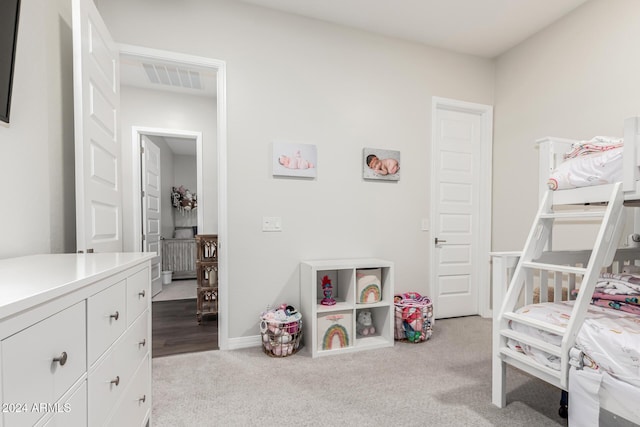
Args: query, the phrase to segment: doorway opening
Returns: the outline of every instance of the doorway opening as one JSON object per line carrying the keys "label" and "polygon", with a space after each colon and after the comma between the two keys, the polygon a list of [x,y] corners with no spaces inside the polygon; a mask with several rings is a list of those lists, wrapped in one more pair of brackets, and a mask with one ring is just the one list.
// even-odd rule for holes
{"label": "doorway opening", "polygon": [[[196,184],[191,184],[185,174],[171,185],[172,191],[161,190],[165,208],[172,203],[173,188],[197,194],[197,208],[195,212],[171,206],[169,210],[177,220],[172,223],[166,218],[160,220],[164,225],[158,225],[163,239],[175,239],[178,231],[194,230],[190,236],[178,236],[190,238],[198,234],[214,234],[218,236],[218,296],[219,314],[199,324],[196,319],[195,297],[184,298],[178,294],[177,299],[160,297],[163,277],[162,271],[167,271],[162,262],[162,248],[160,252],[158,267],[154,271],[154,293],[158,298],[152,304],[154,343],[153,356],[213,349],[226,349],[227,333],[226,248],[226,128],[225,81],[225,65],[223,61],[121,44],[121,87],[132,84],[128,72],[122,73],[123,65],[138,64],[138,78],[146,77],[146,90],[174,92],[176,99],[175,105],[170,106],[173,114],[163,118],[153,117],[148,120],[135,120],[127,117],[127,102],[136,102],[138,91],[129,96],[123,89],[122,103],[123,129],[131,128],[131,177],[132,187],[129,199],[132,203],[130,245],[131,250],[144,250],[142,236],[145,230],[145,204],[140,202],[144,184],[143,154],[140,149],[143,140],[166,147],[195,147],[195,160]],[[171,280],[195,290],[195,267],[181,269],[172,273]],[[184,102],[185,87],[175,87],[172,82],[194,86],[186,89],[187,94],[207,108],[179,110]],[[214,88],[214,96],[197,97],[193,92],[198,84]],[[214,127],[200,127],[193,119],[199,114]],[[173,337],[155,339],[157,330],[166,329]],[[184,344],[191,330],[195,337],[181,349],[177,342]],[[163,344],[169,352],[160,351],[156,355],[156,344]],[[183,330],[174,316],[184,316]],[[203,80],[207,74],[213,74],[214,78],[212,83]],[[163,319],[171,316],[171,322],[163,326]],[[146,108],[134,107],[138,114]],[[174,129],[167,127],[178,124]],[[122,146],[128,146],[126,139]]]}
{"label": "doorway opening", "polygon": [[[189,294],[175,287],[165,289],[165,285],[171,285],[172,280],[196,279],[195,238],[203,223],[202,209],[198,209],[198,197],[203,189],[202,133],[195,131],[172,130],[134,126],[132,130],[132,141],[138,141],[137,151],[139,156],[140,174],[134,178],[140,185],[140,198],[141,224],[142,232],[138,250],[145,252],[155,252],[159,255],[152,263],[152,294],[156,300],[185,299]],[[157,202],[154,197],[157,192]]]}

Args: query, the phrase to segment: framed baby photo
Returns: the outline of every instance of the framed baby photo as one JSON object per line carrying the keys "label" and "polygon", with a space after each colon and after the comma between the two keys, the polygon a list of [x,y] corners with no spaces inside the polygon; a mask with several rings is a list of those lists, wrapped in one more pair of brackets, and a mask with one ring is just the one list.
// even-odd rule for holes
{"label": "framed baby photo", "polygon": [[363,178],[370,180],[377,180],[398,181],[400,178],[400,151],[382,149],[364,148],[363,151]]}
{"label": "framed baby photo", "polygon": [[317,146],[310,144],[290,143],[274,141],[273,146],[273,176],[303,177],[304,178],[315,178],[317,170]]}

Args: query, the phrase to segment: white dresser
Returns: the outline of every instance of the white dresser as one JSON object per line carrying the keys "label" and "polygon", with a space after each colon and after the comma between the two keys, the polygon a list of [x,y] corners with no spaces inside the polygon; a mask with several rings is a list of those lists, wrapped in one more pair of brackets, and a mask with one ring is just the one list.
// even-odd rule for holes
{"label": "white dresser", "polygon": [[101,253],[97,254],[70,254],[38,255],[0,260],[0,400],[2,404],[0,427],[27,426],[142,426],[150,424],[151,406],[151,314],[150,263],[153,253]]}

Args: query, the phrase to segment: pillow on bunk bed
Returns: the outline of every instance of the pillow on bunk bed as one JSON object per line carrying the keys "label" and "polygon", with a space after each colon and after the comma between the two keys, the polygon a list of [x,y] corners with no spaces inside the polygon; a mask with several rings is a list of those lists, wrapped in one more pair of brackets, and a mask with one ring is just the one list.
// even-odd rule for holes
{"label": "pillow on bunk bed", "polygon": [[595,153],[599,153],[613,149],[618,148],[623,146],[624,140],[623,138],[603,136],[596,136],[590,140],[577,142],[572,144],[572,149],[563,155],[564,160],[580,156],[589,155]]}
{"label": "pillow on bunk bed", "polygon": [[622,180],[622,161],[623,147],[618,147],[604,151],[576,157],[568,159],[559,165],[552,173],[547,183],[550,190],[558,190],[598,185],[614,183]]}

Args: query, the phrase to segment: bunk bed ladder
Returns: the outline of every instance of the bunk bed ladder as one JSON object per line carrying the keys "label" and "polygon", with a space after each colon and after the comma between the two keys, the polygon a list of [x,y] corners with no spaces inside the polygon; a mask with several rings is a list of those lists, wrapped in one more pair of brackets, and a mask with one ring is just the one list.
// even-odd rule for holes
{"label": "bunk bed ladder", "polygon": [[[494,372],[494,391],[494,403],[501,408],[505,403],[506,367],[505,362],[567,391],[568,381],[568,367],[569,351],[574,344],[580,326],[586,314],[589,301],[582,301],[586,298],[590,299],[602,268],[611,264],[624,226],[624,218],[622,182],[613,185],[609,200],[604,209],[596,211],[566,211],[554,212],[553,191],[547,191],[542,200],[524,248],[514,272],[500,311],[496,320],[498,331],[498,356],[501,361],[502,375],[498,372]],[[582,277],[580,288],[570,319],[566,327],[540,321],[515,313],[526,283],[528,295],[532,295],[532,278],[536,271],[555,272],[563,274],[577,275]],[[560,265],[536,262],[549,243],[555,219],[588,219],[601,218],[601,224],[587,266]],[[510,338],[561,358],[560,371],[543,366],[527,356],[508,347],[507,343]],[[562,336],[561,345],[554,345],[518,332],[509,328],[509,322],[516,322]],[[525,298],[525,303],[531,303],[531,296]]]}

